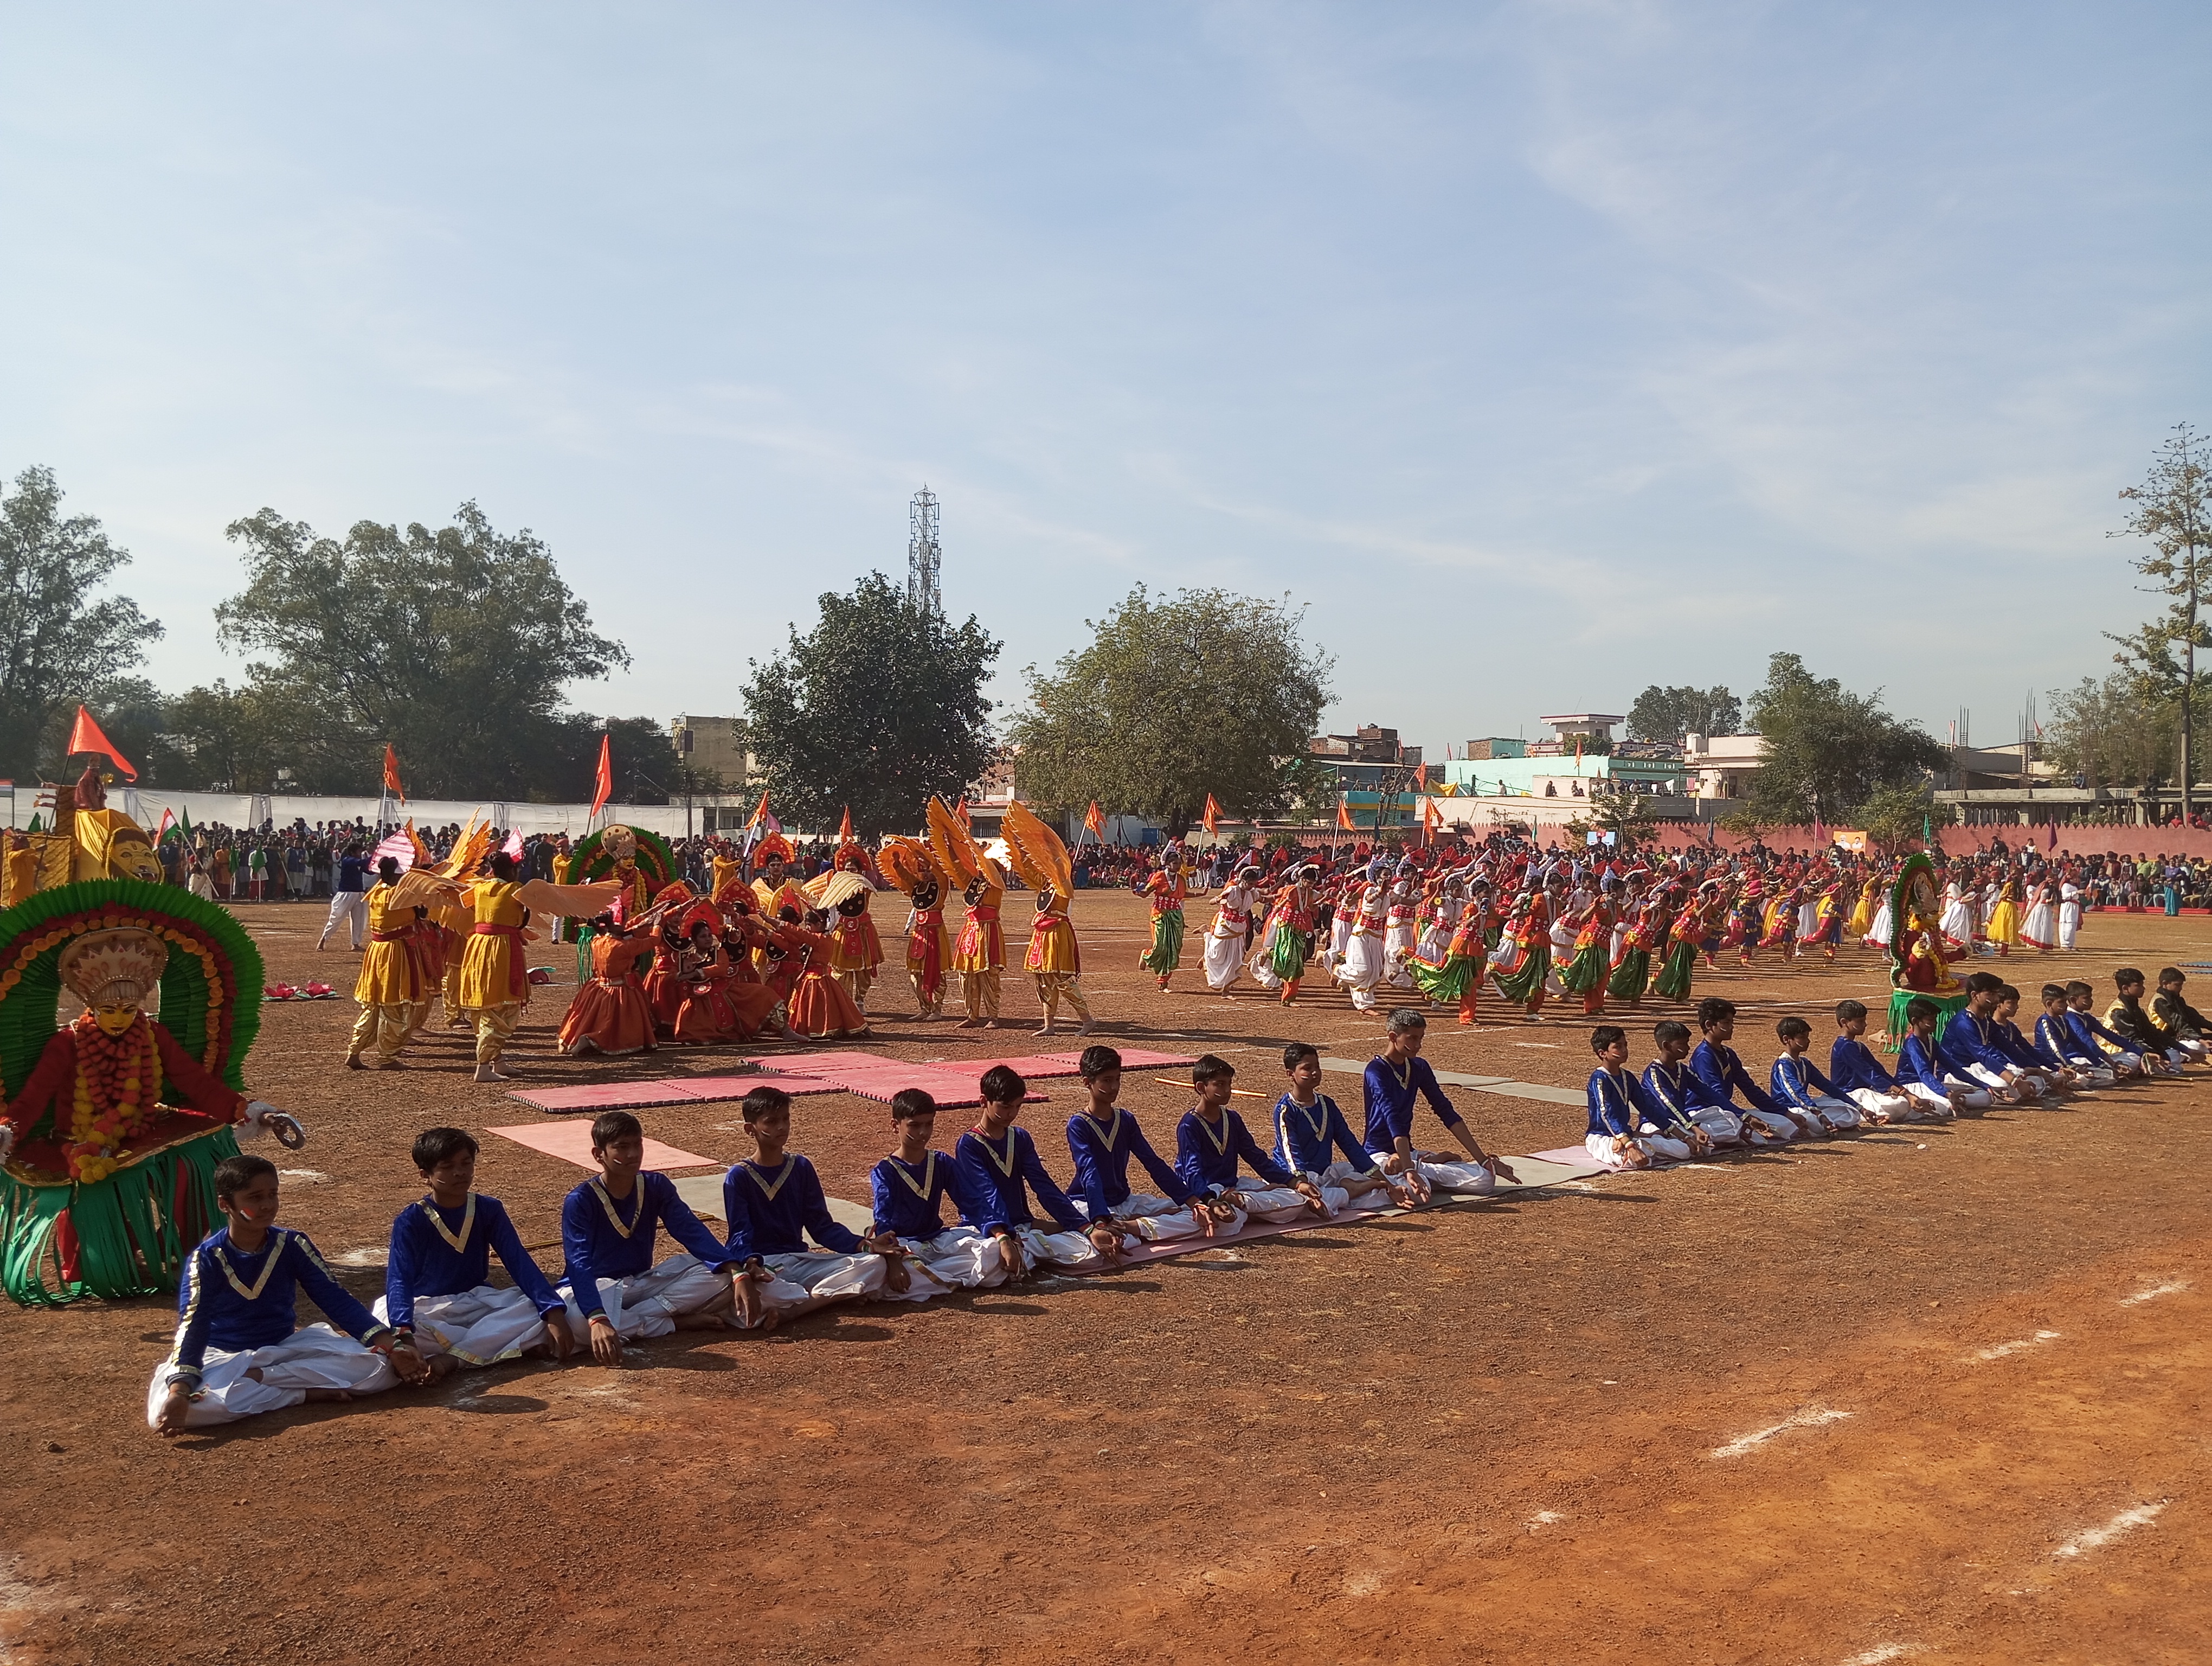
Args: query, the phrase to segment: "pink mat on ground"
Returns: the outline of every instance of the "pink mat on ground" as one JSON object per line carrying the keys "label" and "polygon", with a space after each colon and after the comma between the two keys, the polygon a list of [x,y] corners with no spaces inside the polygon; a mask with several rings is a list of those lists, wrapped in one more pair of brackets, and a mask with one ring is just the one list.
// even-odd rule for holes
{"label": "pink mat on ground", "polygon": [[693,1102],[697,1097],[684,1083],[673,1080],[651,1079],[592,1084],[509,1091],[508,1097],[544,1111],[568,1113],[618,1109],[635,1109]]}
{"label": "pink mat on ground", "polygon": [[[1154,1052],[1140,1049],[1120,1047],[1115,1049],[1120,1054],[1125,1068],[1147,1068],[1190,1065],[1196,1062],[1196,1056]],[[1080,1059],[1079,1052],[1042,1055],[1073,1065]]]}
{"label": "pink mat on ground", "polygon": [[978,1078],[992,1067],[1003,1065],[1025,1078],[1046,1079],[1079,1075],[1079,1069],[1073,1055],[1035,1055],[1021,1057],[987,1057],[970,1060],[947,1058],[927,1061],[935,1067],[971,1073]]}
{"label": "pink mat on ground", "polygon": [[676,1079],[671,1085],[690,1087],[692,1097],[698,1100],[739,1099],[757,1086],[771,1086],[793,1096],[842,1091],[840,1083],[818,1075],[765,1069],[757,1073]]}
{"label": "pink mat on ground", "polygon": [[[580,1121],[487,1128],[485,1131],[591,1170],[599,1166],[591,1157],[591,1126]],[[656,1170],[727,1166],[716,1159],[683,1151],[647,1137],[643,1141],[645,1167]]]}
{"label": "pink mat on ground", "polygon": [[[979,1073],[885,1061],[879,1067],[869,1070],[850,1069],[842,1075],[842,1086],[854,1094],[888,1104],[897,1092],[911,1087],[929,1092],[940,1109],[980,1105]],[[1025,1094],[1026,1101],[1040,1101],[1048,1097],[1033,1090]]]}

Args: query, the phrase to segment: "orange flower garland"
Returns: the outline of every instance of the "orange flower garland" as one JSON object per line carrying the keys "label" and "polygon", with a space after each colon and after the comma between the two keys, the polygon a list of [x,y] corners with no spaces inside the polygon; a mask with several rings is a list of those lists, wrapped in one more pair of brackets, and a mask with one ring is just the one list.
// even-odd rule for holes
{"label": "orange flower garland", "polygon": [[0,999],[13,992],[36,958],[82,934],[101,929],[131,926],[152,932],[173,946],[192,955],[201,964],[205,984],[206,1037],[202,1063],[219,1075],[227,1063],[230,1023],[225,1008],[234,997],[234,980],[228,974],[213,945],[188,927],[168,920],[137,915],[118,909],[95,914],[72,915],[55,922],[34,936],[19,939],[0,974]]}
{"label": "orange flower garland", "polygon": [[64,1147],[71,1177],[84,1184],[104,1179],[121,1166],[115,1152],[152,1121],[145,1111],[158,1105],[162,1079],[160,1057],[150,1023],[142,1012],[120,1037],[108,1037],[88,1012],[71,1026],[77,1056],[70,1139]]}

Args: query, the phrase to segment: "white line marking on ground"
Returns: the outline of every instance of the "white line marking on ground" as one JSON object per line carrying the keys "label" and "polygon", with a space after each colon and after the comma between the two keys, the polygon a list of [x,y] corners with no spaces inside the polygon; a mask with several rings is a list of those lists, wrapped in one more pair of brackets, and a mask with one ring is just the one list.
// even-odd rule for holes
{"label": "white line marking on ground", "polygon": [[2169,1280],[2120,1299],[2119,1305],[2136,1305],[2164,1296],[2183,1292],[2191,1287],[2187,1280]]}
{"label": "white line marking on ground", "polygon": [[1850,1418],[1851,1413],[1823,1408],[1811,1408],[1795,1414],[1775,1426],[1738,1438],[1712,1450],[1710,1455],[1712,1458],[1723,1459],[1742,1456],[1766,1441],[1792,1430],[1820,1426]]}
{"label": "white line marking on ground", "polygon": [[1534,1531],[1565,1519],[1562,1513],[1548,1510],[1539,1511],[1524,1523],[1528,1530]]}
{"label": "white line marking on ground", "polygon": [[1985,1362],[1996,1360],[2047,1341],[2059,1339],[2061,1334],[2055,1331],[2039,1330],[2032,1339],[2016,1340],[1980,1350],[1969,1359],[1969,1362],[1978,1361]]}
{"label": "white line marking on ground", "polygon": [[1891,1643],[1878,1645],[1848,1657],[1839,1666],[1882,1666],[1885,1663],[1925,1651],[1925,1646],[1916,1643]]}
{"label": "white line marking on ground", "polygon": [[2165,1507],[2164,1500],[2122,1511],[2104,1525],[2086,1530],[2057,1548],[2053,1554],[2056,1558],[2075,1558],[2101,1547],[2154,1519]]}

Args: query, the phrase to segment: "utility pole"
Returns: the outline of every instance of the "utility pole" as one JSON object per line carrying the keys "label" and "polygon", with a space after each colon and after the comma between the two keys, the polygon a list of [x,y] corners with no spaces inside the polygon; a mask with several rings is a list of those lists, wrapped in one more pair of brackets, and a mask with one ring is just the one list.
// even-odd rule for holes
{"label": "utility pole", "polygon": [[940,586],[941,550],[939,539],[939,502],[925,484],[911,499],[908,592],[910,605],[932,617],[942,616]]}

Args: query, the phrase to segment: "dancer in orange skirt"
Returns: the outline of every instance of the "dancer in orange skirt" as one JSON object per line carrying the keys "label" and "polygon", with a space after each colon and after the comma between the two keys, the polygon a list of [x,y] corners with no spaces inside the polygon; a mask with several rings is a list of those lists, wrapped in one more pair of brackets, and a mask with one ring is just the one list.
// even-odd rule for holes
{"label": "dancer in orange skirt", "polygon": [[652,1012],[645,990],[640,964],[654,952],[658,920],[651,915],[628,927],[617,924],[610,912],[588,921],[595,933],[589,944],[593,974],[573,998],[559,1033],[558,1051],[571,1057],[590,1052],[615,1055],[652,1050],[656,1044]]}

